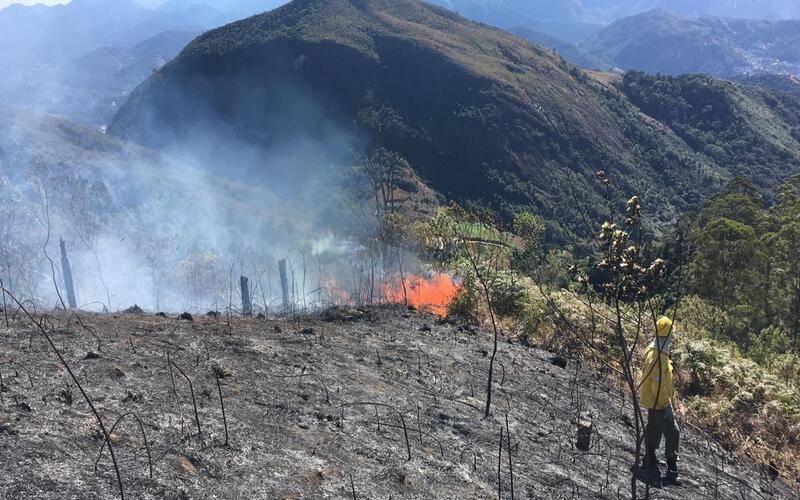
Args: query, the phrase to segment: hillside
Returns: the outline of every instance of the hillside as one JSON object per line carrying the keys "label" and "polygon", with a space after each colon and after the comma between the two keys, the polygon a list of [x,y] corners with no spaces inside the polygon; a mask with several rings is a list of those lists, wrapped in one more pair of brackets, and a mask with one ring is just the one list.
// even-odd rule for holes
{"label": "hillside", "polygon": [[684,18],[665,10],[654,10],[649,12],[621,19],[588,38],[581,45],[582,49],[623,69],[675,75],[689,73],[704,73],[725,77],[733,75],[764,72],[800,74],[800,20],[786,21],[763,21],[740,19],[710,18]]}
{"label": "hillside", "polygon": [[[262,0],[172,0],[153,10],[134,0],[73,0],[62,5],[24,5],[17,2],[0,9],[0,65],[3,69],[0,79],[0,106],[29,106],[41,111],[58,113],[85,123],[105,126],[115,111],[114,106],[121,103],[127,93],[167,60],[174,56],[192,38],[201,32],[271,8],[282,2]],[[182,40],[182,45],[173,48],[176,40]],[[192,34],[189,38],[177,33]]]}
{"label": "hillside", "polygon": [[752,75],[740,75],[732,78],[733,81],[744,85],[756,86],[776,90],[787,93],[800,99],[800,76],[788,75],[778,75],[763,73]]}
{"label": "hillside", "polygon": [[636,71],[625,74],[621,87],[622,91],[642,112],[666,125],[690,147],[720,165],[724,165],[760,185],[768,184],[769,164],[778,172],[782,164],[786,171],[797,171],[800,167],[797,154],[800,143],[800,100],[780,92],[771,92],[752,87],[743,87],[702,75],[689,75],[680,77],[650,76]]}
{"label": "hillside", "polygon": [[54,165],[58,164],[73,165],[87,169],[112,170],[121,165],[127,165],[131,168],[145,164],[156,166],[161,162],[160,155],[154,151],[122,141],[115,137],[104,134],[93,128],[75,124],[65,119],[46,114],[33,112],[27,109],[0,107],[0,174],[21,179],[30,166],[36,164]]}
{"label": "hillside", "polygon": [[[535,25],[544,22],[550,22],[555,29],[559,24],[564,32],[571,26],[577,36],[584,29],[584,38],[590,34],[592,25],[598,30],[603,25],[621,18],[659,8],[672,11],[686,17],[720,17],[776,20],[781,19],[796,19],[800,17],[800,5],[793,0],[750,0],[746,1],[692,0],[565,0],[559,1],[537,0],[432,0],[437,4],[458,12],[466,17],[504,28],[522,25],[558,36],[559,34]],[[581,41],[569,39],[574,42]]]}
{"label": "hillside", "polygon": [[512,33],[539,46],[551,49],[556,52],[568,62],[577,66],[588,69],[605,70],[609,69],[612,65],[592,55],[575,45],[540,31],[525,27],[518,27],[508,30]]}
{"label": "hillside", "polygon": [[[640,194],[662,222],[673,220],[678,212],[694,207],[734,175],[758,170],[761,183],[770,190],[800,166],[800,146],[795,139],[786,139],[795,122],[787,121],[800,107],[796,101],[777,104],[763,97],[742,101],[734,84],[720,89],[735,115],[767,117],[784,142],[779,163],[751,157],[736,165],[721,164],[656,120],[644,114],[616,88],[594,80],[553,54],[501,31],[468,21],[454,14],[413,0],[299,0],[273,11],[204,34],[134,92],[112,122],[110,133],[162,148],[202,148],[210,164],[228,161],[231,141],[278,151],[294,150],[298,135],[330,146],[329,159],[342,155],[340,139],[356,133],[355,144],[363,139],[352,126],[367,97],[399,114],[403,126],[383,134],[386,144],[402,153],[432,188],[454,200],[482,205],[506,217],[520,207],[533,207],[550,219],[577,220],[576,200],[584,200],[587,207],[605,206],[593,177],[598,169],[613,173],[621,192]],[[776,139],[746,119],[739,123],[756,140],[769,143]],[[270,170],[263,162],[253,167]]]}
{"label": "hillside", "polygon": [[20,76],[0,87],[0,103],[12,103],[18,107],[24,106],[44,112],[57,114],[73,121],[98,127],[103,127],[108,124],[132,90],[181,51],[200,32],[168,31],[154,36],[132,46],[108,46],[95,49],[56,68],[41,68],[31,73]]}
{"label": "hillside", "polygon": [[[551,353],[507,342],[501,346],[502,374],[498,372],[496,410],[484,420],[481,403],[487,359],[488,336],[478,328],[435,321],[434,317],[397,308],[334,311],[301,321],[197,317],[192,321],[146,315],[80,315],[80,325],[74,317],[54,316],[59,328],[51,333],[108,427],[127,414],[111,434],[127,498],[257,497],[262,498],[490,498],[499,492],[510,498],[512,483],[517,498],[616,498],[630,487],[631,429],[617,388],[568,359],[565,369],[555,364]],[[0,408],[0,496],[11,498],[112,498],[119,492],[108,450],[98,456],[103,442],[89,408],[42,336],[27,322],[17,318],[0,338]],[[747,458],[731,455],[710,437],[682,421],[684,486],[651,488],[653,498],[791,498],[794,491],[762,474]],[[584,452],[575,449],[575,418],[592,416],[591,450]],[[508,416],[508,444],[498,448],[500,430]]]}
{"label": "hillside", "polygon": [[755,0],[741,1],[697,0],[647,0],[641,1],[619,0],[582,0],[585,7],[592,15],[599,16],[608,21],[658,8],[673,11],[683,16],[695,18],[704,17],[717,17],[774,20],[779,19],[795,19],[800,17],[800,6],[793,0]]}

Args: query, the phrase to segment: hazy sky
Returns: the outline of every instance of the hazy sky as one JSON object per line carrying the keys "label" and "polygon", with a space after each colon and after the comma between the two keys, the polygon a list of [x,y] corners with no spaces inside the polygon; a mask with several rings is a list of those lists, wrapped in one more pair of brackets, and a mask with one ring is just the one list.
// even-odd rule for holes
{"label": "hazy sky", "polygon": [[44,4],[51,5],[61,3],[67,3],[69,0],[0,0],[0,8],[3,8],[11,4],[18,3],[27,5],[38,4]]}
{"label": "hazy sky", "polygon": [[[70,0],[0,0],[0,9],[4,8],[11,4],[18,3],[27,5],[40,4],[52,5],[57,4],[64,4],[69,3]],[[135,0],[140,4],[151,7],[158,5],[164,2],[164,0]]]}

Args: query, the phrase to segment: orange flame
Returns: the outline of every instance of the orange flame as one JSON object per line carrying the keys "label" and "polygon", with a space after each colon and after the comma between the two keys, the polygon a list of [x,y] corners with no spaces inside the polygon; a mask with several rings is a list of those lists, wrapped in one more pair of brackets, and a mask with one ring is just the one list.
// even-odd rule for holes
{"label": "orange flame", "polygon": [[406,294],[408,299],[408,305],[423,310],[428,310],[442,317],[447,316],[447,307],[457,294],[460,289],[452,278],[444,274],[439,274],[433,277],[415,276],[405,276],[405,296],[402,283],[398,277],[392,285],[387,287],[384,292],[388,302],[395,303],[404,303]]}

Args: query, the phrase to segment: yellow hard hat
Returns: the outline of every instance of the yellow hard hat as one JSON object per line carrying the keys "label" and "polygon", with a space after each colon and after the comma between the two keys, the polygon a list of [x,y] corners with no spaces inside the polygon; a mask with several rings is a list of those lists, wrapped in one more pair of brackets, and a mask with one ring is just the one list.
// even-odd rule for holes
{"label": "yellow hard hat", "polygon": [[661,316],[657,321],[657,337],[666,337],[670,335],[672,331],[673,327],[673,321],[665,316]]}

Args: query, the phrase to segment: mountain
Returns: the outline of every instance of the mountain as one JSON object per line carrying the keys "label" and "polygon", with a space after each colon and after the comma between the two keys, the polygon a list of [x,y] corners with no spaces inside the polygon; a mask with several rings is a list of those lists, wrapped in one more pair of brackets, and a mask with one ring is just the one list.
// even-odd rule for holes
{"label": "mountain", "polygon": [[508,31],[522,38],[542,47],[548,48],[553,50],[570,63],[583,68],[605,70],[613,66],[599,58],[592,55],[575,45],[540,31],[525,27],[518,27],[508,30]]}
{"label": "mountain", "polygon": [[67,4],[50,6],[14,4],[0,10],[0,91],[0,106],[27,106],[41,111],[58,113],[82,123],[104,126],[128,93],[154,70],[176,55],[185,44],[201,32],[253,14],[267,11],[284,2],[280,0],[170,0],[155,7],[145,7],[137,0],[73,0]]}
{"label": "mountain", "polygon": [[579,0],[567,0],[556,2],[545,0],[434,0],[432,3],[457,12],[469,18],[478,20],[494,25],[522,24],[526,21],[577,21],[583,18],[583,8]]}
{"label": "mountain", "polygon": [[75,0],[66,5],[47,6],[41,5],[27,6],[15,3],[0,11],[0,66],[5,67],[3,77],[21,71],[31,71],[38,66],[55,65],[64,60],[70,60],[98,46],[110,44],[122,32],[145,21],[150,15],[148,11],[131,0]]}
{"label": "mountain", "polygon": [[742,1],[720,0],[582,0],[581,5],[585,18],[606,22],[655,9],[665,9],[687,17],[717,17],[776,20],[781,19],[795,19],[800,18],[800,4],[793,0],[752,0]]}
{"label": "mountain", "polygon": [[581,45],[582,49],[625,70],[632,69],[665,74],[704,73],[725,77],[730,75],[766,72],[800,74],[800,20],[788,21],[763,21],[740,19],[706,18],[694,19],[685,18],[664,10],[655,10],[646,13],[620,19],[587,39]]}
{"label": "mountain", "polygon": [[[658,78],[634,78],[617,87],[606,78],[594,79],[550,52],[497,29],[474,23],[451,12],[413,0],[297,0],[281,8],[205,33],[135,91],[113,120],[109,132],[159,148],[200,150],[210,164],[229,165],[229,155],[245,146],[298,152],[297,136],[346,149],[368,138],[364,129],[352,129],[359,111],[371,102],[394,111],[402,125],[383,133],[383,144],[402,153],[429,186],[456,201],[488,207],[505,217],[522,207],[533,207],[550,219],[579,220],[579,206],[604,207],[595,174],[599,169],[609,173],[622,193],[638,193],[660,222],[672,221],[679,212],[694,207],[734,175],[754,173],[758,183],[770,189],[800,167],[800,144],[797,131],[800,103],[790,98],[778,99],[771,93],[705,78],[693,79],[680,86]],[[666,86],[684,116],[674,117],[651,102]],[[714,147],[725,149],[729,143],[761,152],[730,161]],[[268,172],[275,165],[260,163],[255,167]],[[352,133],[350,144],[335,141]],[[730,133],[739,129],[740,139]]]}
{"label": "mountain", "polygon": [[73,0],[66,4],[50,6],[13,4],[0,10],[0,64],[4,69],[0,82],[46,68],[56,68],[100,47],[129,47],[162,33],[170,31],[199,32],[231,22],[242,17],[268,10],[283,2],[271,0],[172,0],[156,9],[149,9],[133,0]]}
{"label": "mountain", "polygon": [[157,35],[130,47],[100,47],[60,67],[52,68],[47,67],[22,75],[0,87],[0,102],[10,103],[64,116],[76,122],[105,127],[133,89],[181,51],[185,45],[197,36],[197,32],[169,31]]}
{"label": "mountain", "polygon": [[565,2],[555,2],[543,0],[528,1],[524,0],[430,0],[431,3],[455,12],[469,19],[505,29],[521,27],[541,32],[575,44],[579,43],[602,28],[602,24],[592,21],[584,21],[583,8],[578,0],[572,0]]}
{"label": "mountain", "polygon": [[286,3],[286,0],[168,0],[156,8],[160,12],[175,14],[182,13],[192,9],[200,11],[204,10],[211,11],[215,11],[239,18],[271,10]]}
{"label": "mountain", "polygon": [[666,9],[686,17],[719,17],[778,20],[779,19],[800,19],[800,4],[794,0],[754,0],[742,1],[720,0],[565,0],[561,1],[539,0],[431,0],[436,4],[457,12],[468,18],[503,28],[523,26],[545,32],[576,44],[589,35],[592,27],[599,27],[621,18],[657,9]]}

